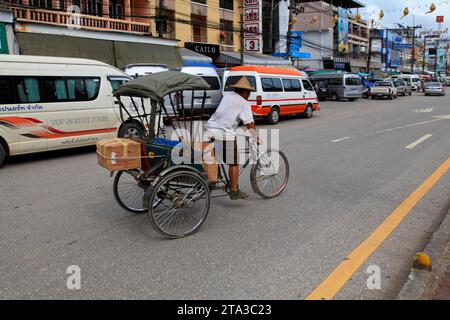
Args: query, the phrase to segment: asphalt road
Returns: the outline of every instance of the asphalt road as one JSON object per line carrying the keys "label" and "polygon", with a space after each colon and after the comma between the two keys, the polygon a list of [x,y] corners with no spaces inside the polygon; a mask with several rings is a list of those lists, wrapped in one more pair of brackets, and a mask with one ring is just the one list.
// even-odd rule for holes
{"label": "asphalt road", "polygon": [[[146,215],[133,215],[125,212],[115,203],[112,192],[112,181],[107,172],[96,164],[95,149],[88,148],[13,158],[0,172],[0,298],[50,298],[75,299],[104,298],[131,299],[304,299],[429,176],[450,156],[450,97],[425,97],[416,95],[391,101],[366,100],[355,102],[322,102],[320,111],[310,120],[293,118],[282,121],[275,127],[280,129],[281,149],[287,153],[291,167],[290,182],[285,192],[275,200],[263,200],[252,194],[248,201],[232,202],[224,198],[214,199],[208,219],[197,234],[180,240],[165,240],[153,230]],[[422,249],[450,206],[450,175],[448,172],[419,203],[380,247],[365,262],[338,293],[335,299],[393,299],[400,290],[409,272],[414,254]],[[81,267],[81,290],[70,290],[66,287],[67,269],[71,264]],[[381,271],[381,290],[367,289],[367,267],[377,265]],[[242,190],[251,191],[249,180],[247,175],[241,181]]]}

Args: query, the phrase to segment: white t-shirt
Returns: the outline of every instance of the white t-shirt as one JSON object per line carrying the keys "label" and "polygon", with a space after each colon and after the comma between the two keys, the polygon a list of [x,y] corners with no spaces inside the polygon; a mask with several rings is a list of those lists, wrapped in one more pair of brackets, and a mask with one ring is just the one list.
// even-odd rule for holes
{"label": "white t-shirt", "polygon": [[239,125],[240,120],[246,125],[254,122],[251,105],[249,102],[236,93],[226,93],[224,96],[216,111],[205,125],[205,128],[214,134],[218,139],[217,134],[223,133],[226,140],[234,139],[236,130]]}

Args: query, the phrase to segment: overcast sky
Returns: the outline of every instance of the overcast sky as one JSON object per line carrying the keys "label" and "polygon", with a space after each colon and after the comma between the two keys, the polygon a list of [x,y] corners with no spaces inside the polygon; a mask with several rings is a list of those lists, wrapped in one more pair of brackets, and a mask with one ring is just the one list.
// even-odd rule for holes
{"label": "overcast sky", "polygon": [[[368,0],[359,0],[367,6],[359,11],[364,19],[374,19],[378,20],[378,14],[380,10],[384,11],[385,15],[381,22],[383,27],[397,27],[396,23],[400,23],[404,25],[413,25],[413,18],[416,25],[422,25],[425,30],[437,30],[438,26],[436,22],[436,15],[445,15],[445,22],[442,26],[443,30],[450,27],[450,0]],[[432,14],[425,14],[432,3],[435,3],[437,8]],[[410,12],[408,16],[402,19],[403,11],[404,7],[408,7]]]}

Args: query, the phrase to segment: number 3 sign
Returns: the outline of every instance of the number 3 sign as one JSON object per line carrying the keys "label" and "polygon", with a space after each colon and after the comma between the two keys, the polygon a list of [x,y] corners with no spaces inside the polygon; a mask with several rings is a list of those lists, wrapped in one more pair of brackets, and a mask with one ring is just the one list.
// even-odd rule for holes
{"label": "number 3 sign", "polygon": [[260,40],[258,39],[245,39],[245,51],[259,51],[260,49]]}

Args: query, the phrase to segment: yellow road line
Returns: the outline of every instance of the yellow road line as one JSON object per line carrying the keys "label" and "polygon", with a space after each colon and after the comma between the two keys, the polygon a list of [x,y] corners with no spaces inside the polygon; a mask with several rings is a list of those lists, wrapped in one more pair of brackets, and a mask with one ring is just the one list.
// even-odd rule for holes
{"label": "yellow road line", "polygon": [[381,225],[344,260],[305,300],[312,300],[331,299],[337,294],[353,275],[361,266],[377,249],[381,245],[418,203],[439,181],[450,169],[450,158],[449,158],[430,176],[394,211],[390,215]]}

